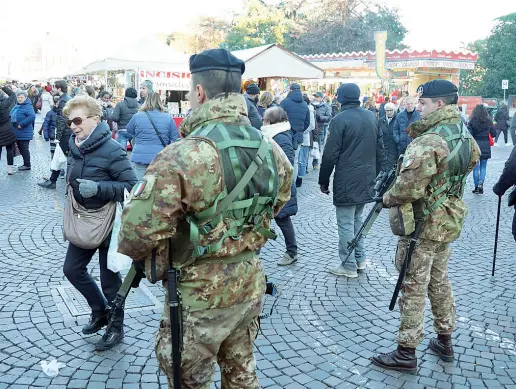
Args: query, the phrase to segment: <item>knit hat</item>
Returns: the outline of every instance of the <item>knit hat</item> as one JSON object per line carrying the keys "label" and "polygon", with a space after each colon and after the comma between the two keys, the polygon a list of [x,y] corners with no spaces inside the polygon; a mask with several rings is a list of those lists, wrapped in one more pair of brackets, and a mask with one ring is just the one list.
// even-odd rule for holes
{"label": "knit hat", "polygon": [[137,93],[136,89],[132,88],[127,88],[125,92],[125,97],[132,98],[137,98]]}
{"label": "knit hat", "polygon": [[292,91],[295,90],[299,90],[301,89],[299,85],[300,84],[294,83],[293,82],[290,86],[290,90]]}
{"label": "knit hat", "polygon": [[46,90],[44,91],[51,93],[52,91],[52,87],[47,85],[44,89]]}
{"label": "knit hat", "polygon": [[343,105],[351,103],[360,103],[360,90],[357,84],[351,83],[347,83],[342,85],[338,88],[337,95],[337,99],[340,104]]}
{"label": "knit hat", "polygon": [[252,83],[247,86],[246,91],[249,95],[256,95],[260,94],[260,90],[259,88],[256,84]]}
{"label": "knit hat", "polygon": [[141,83],[141,86],[143,86],[147,87],[149,93],[152,93],[153,91],[153,85],[152,81],[148,80],[146,80]]}

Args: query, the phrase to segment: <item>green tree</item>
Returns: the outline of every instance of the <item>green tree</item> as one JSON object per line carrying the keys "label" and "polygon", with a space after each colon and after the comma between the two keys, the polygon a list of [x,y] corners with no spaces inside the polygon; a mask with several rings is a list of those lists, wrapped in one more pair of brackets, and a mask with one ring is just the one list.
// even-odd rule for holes
{"label": "green tree", "polygon": [[[480,87],[483,85],[483,80],[486,70],[477,60],[474,70],[461,70],[460,75],[459,94],[466,96],[474,96],[478,95]],[[481,53],[485,52],[486,46],[486,40],[478,40],[474,42],[469,44],[464,48],[472,52]]]}
{"label": "green tree", "polygon": [[248,0],[242,13],[236,16],[230,27],[225,40],[222,46],[230,50],[240,50],[273,43],[283,44],[288,30],[288,22],[277,8],[268,6],[260,0]]}
{"label": "green tree", "polygon": [[516,12],[508,15],[498,18],[496,24],[493,28],[489,37],[488,37],[483,44],[482,40],[471,45],[478,50],[479,57],[475,71],[471,74],[465,77],[465,90],[473,94],[488,97],[493,97],[502,98],[504,94],[501,85],[503,79],[509,80],[509,88],[506,92],[506,96],[511,95],[516,95],[516,16]]}
{"label": "green tree", "polygon": [[[287,47],[299,54],[308,54],[375,50],[374,31],[388,31],[387,49],[402,49],[406,47],[401,43],[407,32],[406,28],[401,23],[398,10],[385,7],[380,5],[372,8],[362,9],[360,3],[344,0],[328,1],[328,6],[324,7],[327,0],[324,0],[320,7],[323,11],[319,13],[309,14],[302,21],[305,27],[303,33],[297,35],[289,35],[287,42]],[[320,29],[316,26],[325,26]]]}

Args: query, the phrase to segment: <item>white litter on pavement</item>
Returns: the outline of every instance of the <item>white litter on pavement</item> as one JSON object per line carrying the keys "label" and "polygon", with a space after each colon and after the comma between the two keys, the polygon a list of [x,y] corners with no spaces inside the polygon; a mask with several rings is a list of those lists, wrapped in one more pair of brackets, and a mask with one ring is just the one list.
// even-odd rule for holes
{"label": "white litter on pavement", "polygon": [[45,374],[50,377],[56,377],[59,373],[59,369],[64,367],[67,365],[64,363],[58,362],[55,358],[48,363],[44,360],[40,361],[41,367],[42,369]]}

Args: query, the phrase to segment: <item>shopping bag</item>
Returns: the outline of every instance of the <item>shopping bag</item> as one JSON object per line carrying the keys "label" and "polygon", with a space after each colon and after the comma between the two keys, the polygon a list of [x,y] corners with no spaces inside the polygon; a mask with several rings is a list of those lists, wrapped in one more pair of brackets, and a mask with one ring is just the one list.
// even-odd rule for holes
{"label": "shopping bag", "polygon": [[58,171],[62,170],[66,167],[67,159],[66,155],[65,155],[60,146],[57,142],[55,149],[54,155],[51,162],[50,166],[51,170]]}
{"label": "shopping bag", "polygon": [[14,157],[16,157],[21,156],[21,152],[20,150],[17,142],[14,142],[13,145],[13,151]]}
{"label": "shopping bag", "polygon": [[319,160],[320,159],[320,155],[319,146],[318,142],[314,142],[313,145],[313,147],[311,151],[311,155],[313,159],[315,159]]}
{"label": "shopping bag", "polygon": [[490,146],[494,146],[495,143],[493,138],[491,134],[489,133],[488,132],[488,137]]}
{"label": "shopping bag", "polygon": [[120,203],[117,203],[117,207],[115,217],[108,253],[107,261],[107,265],[108,269],[116,273],[124,270],[128,270],[132,264],[132,259],[125,255],[118,252],[118,236],[120,231],[121,225],[121,221],[122,207]]}

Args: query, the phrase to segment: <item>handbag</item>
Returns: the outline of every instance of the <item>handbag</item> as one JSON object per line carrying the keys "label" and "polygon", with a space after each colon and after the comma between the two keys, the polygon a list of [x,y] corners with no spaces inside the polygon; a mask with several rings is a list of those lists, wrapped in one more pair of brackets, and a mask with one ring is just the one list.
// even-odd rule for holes
{"label": "handbag", "polygon": [[65,239],[76,246],[83,249],[95,249],[99,247],[112,232],[116,210],[116,202],[113,201],[109,202],[99,209],[87,209],[81,205],[75,200],[72,187],[68,184],[67,197],[64,213],[63,231]]}
{"label": "handbag", "polygon": [[493,138],[491,134],[489,133],[488,135],[489,143],[491,147],[494,146],[495,143]]}
{"label": "handbag", "polygon": [[21,152],[19,148],[18,143],[15,141],[13,144],[13,153],[14,157],[16,157],[21,156]]}
{"label": "handbag", "polygon": [[151,123],[152,126],[156,133],[156,134],[159,138],[164,148],[167,147],[167,146],[158,130],[157,129],[155,125],[148,112],[146,110],[145,112],[148,118]]}
{"label": "handbag", "polygon": [[37,110],[41,110],[42,106],[42,98],[40,95],[37,100],[35,105],[35,109]]}

